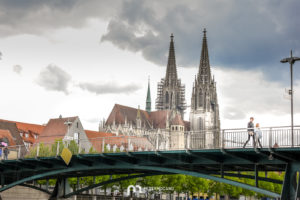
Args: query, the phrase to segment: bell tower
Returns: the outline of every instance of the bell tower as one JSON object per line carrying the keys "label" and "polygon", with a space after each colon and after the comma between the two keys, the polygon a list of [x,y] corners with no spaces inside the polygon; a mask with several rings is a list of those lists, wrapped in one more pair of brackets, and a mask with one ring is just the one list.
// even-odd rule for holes
{"label": "bell tower", "polygon": [[190,121],[191,127],[191,131],[216,130],[220,128],[219,111],[219,107],[217,97],[216,86],[216,82],[212,79],[208,52],[208,49],[206,33],[206,29],[204,29],[203,34],[202,48],[201,52],[199,68],[198,73],[195,79],[193,86],[191,102]]}
{"label": "bell tower", "polygon": [[170,40],[171,38],[170,43],[168,60],[165,78],[161,79],[161,82],[158,83],[157,95],[156,104],[156,109],[159,110],[174,110],[178,111],[181,115],[182,119],[184,116],[184,112],[186,108],[185,95],[185,86],[181,84],[181,80],[179,79],[178,78],[176,66],[175,50],[174,45],[174,37],[171,33]]}

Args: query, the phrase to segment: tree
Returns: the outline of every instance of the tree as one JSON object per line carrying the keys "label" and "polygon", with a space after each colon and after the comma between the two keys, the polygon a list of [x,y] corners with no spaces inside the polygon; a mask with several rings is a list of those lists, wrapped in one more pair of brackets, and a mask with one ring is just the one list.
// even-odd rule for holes
{"label": "tree", "polygon": [[[139,184],[141,184],[141,186],[145,188],[146,186],[146,197],[148,200],[150,196],[154,193],[159,191],[159,187],[163,184],[161,182],[162,176],[163,175],[156,175],[154,176],[150,176],[144,177],[139,180]],[[151,187],[151,190],[148,189]]]}

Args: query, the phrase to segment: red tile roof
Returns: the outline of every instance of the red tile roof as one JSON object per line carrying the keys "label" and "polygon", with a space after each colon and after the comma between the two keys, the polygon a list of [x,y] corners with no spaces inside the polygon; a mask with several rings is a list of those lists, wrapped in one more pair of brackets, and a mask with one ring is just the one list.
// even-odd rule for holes
{"label": "red tile roof", "polygon": [[156,128],[165,129],[166,127],[167,116],[170,117],[171,115],[171,111],[169,110],[157,110],[159,111],[154,111],[150,113],[152,124],[153,122],[153,127]]}
{"label": "red tile roof", "polygon": [[43,130],[45,127],[44,125],[32,124],[20,122],[16,122],[17,128],[20,130],[22,130],[26,132],[30,131],[39,135],[40,135]]}
{"label": "red tile roof", "polygon": [[39,138],[37,142],[49,143],[53,142],[57,139],[63,139],[67,132],[67,124],[66,126],[65,122],[74,122],[77,117],[76,115],[76,117],[60,118],[50,119],[45,127],[41,133]]}
{"label": "red tile roof", "polygon": [[[137,117],[138,109],[122,105],[116,104],[115,104],[106,122],[106,125],[112,125],[114,121],[116,125],[125,123],[125,117],[127,117],[127,122],[132,123],[135,127]],[[145,123],[146,128],[151,128],[152,124],[154,129],[158,129],[156,128],[165,129],[166,127],[166,122],[168,117],[171,118],[172,111],[170,110],[161,110],[155,111],[148,113],[147,111],[139,109],[140,112],[142,121],[142,127]],[[183,120],[179,114],[177,114],[170,124],[177,125],[188,126],[184,128],[189,131],[189,125],[188,123],[183,121]]]}
{"label": "red tile roof", "polygon": [[129,136],[122,135],[116,136],[115,134],[111,133],[93,131],[89,130],[85,130],[86,133],[89,140],[93,146],[94,149],[98,152],[102,152],[103,148],[103,143],[105,146],[109,144],[112,149],[115,144],[119,149],[122,145],[124,148],[128,148],[128,143],[132,144],[135,151],[139,150],[137,149],[139,148],[143,149],[147,148],[151,150],[152,146],[147,139],[143,137]]}
{"label": "red tile roof", "polygon": [[[136,125],[136,121],[138,110],[138,109],[122,105],[117,104],[116,103],[106,122],[106,125],[111,125],[112,123],[113,125],[114,119],[116,124],[124,124],[125,122],[125,115],[127,118],[127,122]],[[149,121],[149,117],[150,119],[148,112],[144,110],[140,110],[140,114],[142,122],[142,125],[144,125],[149,128],[151,127],[151,123]]]}
{"label": "red tile roof", "polygon": [[104,137],[115,136],[115,134],[111,133],[101,132],[89,130],[85,130],[85,132],[88,138],[91,139],[100,137]]}
{"label": "red tile roof", "polygon": [[45,126],[43,125],[34,124],[22,122],[7,120],[0,119],[0,121],[3,121],[15,123],[18,129],[23,131],[26,132],[30,131],[35,133],[39,135],[43,130]]}
{"label": "red tile roof", "polygon": [[0,136],[1,140],[3,138],[7,138],[9,142],[9,144],[7,145],[12,146],[16,145],[16,144],[12,136],[10,131],[8,130],[0,129]]}
{"label": "red tile roof", "polygon": [[180,115],[179,117],[178,113],[174,118],[171,123],[171,125],[178,125],[185,126],[184,122],[181,117]]}

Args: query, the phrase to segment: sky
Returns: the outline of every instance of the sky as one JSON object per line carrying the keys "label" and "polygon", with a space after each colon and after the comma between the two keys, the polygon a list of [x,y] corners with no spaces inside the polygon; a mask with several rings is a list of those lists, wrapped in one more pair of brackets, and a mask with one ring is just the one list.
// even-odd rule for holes
{"label": "sky", "polygon": [[[145,108],[148,80],[150,76],[152,107],[154,111],[158,81],[165,76],[170,36],[172,32],[174,36],[178,76],[186,86],[186,100],[189,107],[194,78],[198,70],[203,32],[206,27],[211,68],[216,80],[222,128],[234,128],[245,127],[251,115],[264,127],[273,126],[290,125],[290,99],[286,92],[290,86],[290,76],[289,65],[280,63],[281,59],[289,56],[291,48],[295,56],[300,56],[300,2],[296,0],[266,0],[262,1],[214,0],[208,1],[189,0],[185,1],[173,0],[158,1],[132,0],[118,1],[86,0],[0,0],[0,88],[1,92],[0,109],[0,118],[31,123],[44,124],[51,118],[75,116],[79,116],[85,129],[97,130],[100,120],[107,118],[115,103],[133,107]],[[300,62],[294,64],[294,102],[295,124],[300,125]],[[185,120],[189,119],[189,108],[185,115]]]}

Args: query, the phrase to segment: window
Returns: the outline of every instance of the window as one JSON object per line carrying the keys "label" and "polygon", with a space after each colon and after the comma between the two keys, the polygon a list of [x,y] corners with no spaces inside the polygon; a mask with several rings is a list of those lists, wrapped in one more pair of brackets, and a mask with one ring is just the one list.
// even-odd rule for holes
{"label": "window", "polygon": [[74,140],[78,140],[79,138],[79,133],[74,133]]}
{"label": "window", "polygon": [[35,133],[34,135],[34,139],[37,139],[38,137]]}
{"label": "window", "polygon": [[166,92],[165,99],[166,103],[170,102],[169,101],[169,96],[168,92]]}
{"label": "window", "polygon": [[199,95],[199,106],[202,107],[204,103],[204,99],[202,90],[200,90]]}
{"label": "window", "polygon": [[25,133],[25,137],[28,138],[29,136],[29,134],[27,133]]}
{"label": "window", "polygon": [[78,128],[79,128],[79,124],[78,121],[76,125],[77,127]]}
{"label": "window", "polygon": [[20,131],[20,136],[23,137],[23,133],[21,132]]}

